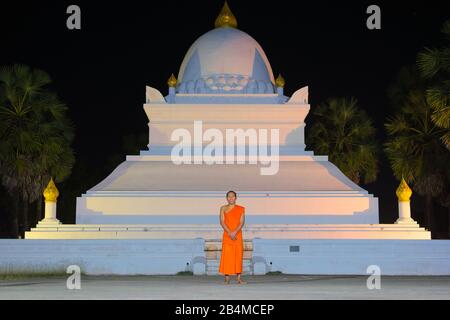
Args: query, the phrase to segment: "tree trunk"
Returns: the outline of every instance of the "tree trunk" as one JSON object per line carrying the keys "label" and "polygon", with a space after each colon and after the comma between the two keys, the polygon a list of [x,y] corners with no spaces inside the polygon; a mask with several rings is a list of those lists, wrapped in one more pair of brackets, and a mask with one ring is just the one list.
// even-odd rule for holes
{"label": "tree trunk", "polygon": [[433,232],[432,227],[433,227],[432,223],[433,207],[433,199],[431,195],[427,194],[426,194],[425,198],[426,202],[425,215],[425,223],[431,233]]}
{"label": "tree trunk", "polygon": [[23,238],[24,237],[24,233],[27,228],[28,222],[28,202],[22,198],[20,198],[19,204],[19,237]]}
{"label": "tree trunk", "polygon": [[16,239],[18,238],[19,230],[19,217],[20,203],[20,199],[19,194],[15,193],[12,197],[13,203],[12,210],[10,210],[10,228],[10,232],[9,232],[11,237]]}
{"label": "tree trunk", "polygon": [[36,218],[35,225],[43,218],[42,215],[42,196],[43,195],[39,196],[39,197],[36,202]]}
{"label": "tree trunk", "polygon": [[446,238],[450,239],[450,206],[446,208],[448,208],[448,237]]}
{"label": "tree trunk", "polygon": [[23,239],[25,235],[25,231],[27,231],[29,227],[28,225],[29,225],[28,221],[29,221],[28,213],[29,205],[28,200],[25,200],[24,199],[22,208],[23,212],[23,228],[21,234]]}

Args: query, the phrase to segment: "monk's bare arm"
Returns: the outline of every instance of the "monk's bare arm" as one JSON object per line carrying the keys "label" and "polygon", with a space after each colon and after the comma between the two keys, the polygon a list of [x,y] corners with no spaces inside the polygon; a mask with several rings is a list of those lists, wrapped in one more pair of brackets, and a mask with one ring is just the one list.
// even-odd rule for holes
{"label": "monk's bare arm", "polygon": [[240,222],[237,228],[237,229],[233,232],[238,233],[244,225],[245,223],[245,209],[244,209],[242,214],[240,218]]}
{"label": "monk's bare arm", "polygon": [[229,234],[231,231],[226,225],[224,219],[225,219],[224,214],[225,208],[223,205],[220,209],[220,223],[224,230]]}

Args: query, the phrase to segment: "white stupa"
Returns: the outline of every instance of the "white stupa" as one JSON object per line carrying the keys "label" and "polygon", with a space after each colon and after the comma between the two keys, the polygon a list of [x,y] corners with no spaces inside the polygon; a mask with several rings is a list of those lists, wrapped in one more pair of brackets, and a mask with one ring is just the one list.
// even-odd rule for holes
{"label": "white stupa", "polygon": [[[105,179],[77,200],[77,224],[173,224],[217,224],[218,211],[227,190],[234,190],[238,193],[239,203],[246,207],[248,225],[261,224],[378,224],[378,200],[349,179],[324,156],[315,156],[311,151],[305,151],[304,133],[305,119],[310,109],[307,86],[299,90],[290,98],[283,94],[284,79],[274,80],[271,66],[262,48],[251,36],[227,23],[220,23],[217,27],[198,38],[186,53],[178,74],[178,82],[173,76],[169,82],[169,94],[165,97],[156,89],[147,86],[147,100],[144,108],[149,120],[149,139],[148,150],[142,151],[139,156],[130,156]],[[243,164],[214,162],[208,165],[204,159],[208,130],[220,131],[224,141],[228,129],[241,130],[245,135],[244,139],[235,138],[236,154],[239,148],[246,159]],[[189,153],[193,156],[185,163],[174,163],[171,154],[180,141],[172,139],[177,130],[186,130],[192,138]],[[257,152],[257,163],[251,163],[249,157],[252,145],[257,147],[266,140],[268,154],[273,150],[278,152],[277,163],[263,164]],[[260,141],[262,129],[267,131],[268,139]],[[275,147],[271,138],[272,132],[277,134]],[[220,152],[225,156],[227,151],[224,147]]]}
{"label": "white stupa", "polygon": [[[238,29],[235,17],[226,4],[216,21],[216,28],[199,37],[188,50],[181,65],[177,79],[172,75],[168,82],[169,92],[165,97],[155,88],[147,87],[145,110],[149,120],[149,145],[138,155],[130,155],[108,176],[76,200],[76,225],[65,225],[55,222],[54,215],[25,234],[27,239],[85,240],[92,246],[112,244],[104,241],[117,241],[120,251],[107,251],[116,256],[142,253],[155,254],[150,248],[156,248],[158,263],[154,265],[147,260],[125,258],[135,262],[131,265],[117,258],[114,263],[97,262],[88,257],[83,260],[87,269],[94,273],[170,273],[181,268],[173,263],[190,259],[187,263],[194,272],[213,274],[217,271],[222,230],[219,223],[219,207],[226,203],[225,195],[228,190],[237,191],[237,203],[246,208],[246,223],[243,232],[246,243],[246,272],[254,273],[278,270],[289,273],[361,274],[376,256],[389,274],[423,274],[423,263],[431,260],[436,265],[427,272],[441,274],[448,264],[442,265],[441,254],[450,251],[448,243],[429,242],[431,234],[410,218],[409,197],[400,201],[400,219],[394,224],[379,224],[378,199],[351,181],[324,155],[317,155],[305,150],[304,134],[305,118],[309,112],[308,87],[299,88],[290,98],[283,93],[284,81],[281,76],[275,79],[269,61],[260,45],[248,34]],[[431,243],[439,247],[437,256],[429,255]],[[229,134],[229,130],[240,133],[239,138]],[[68,242],[67,246],[77,246],[76,242]],[[223,141],[226,147],[216,147]],[[268,142],[264,149],[261,142]]]}

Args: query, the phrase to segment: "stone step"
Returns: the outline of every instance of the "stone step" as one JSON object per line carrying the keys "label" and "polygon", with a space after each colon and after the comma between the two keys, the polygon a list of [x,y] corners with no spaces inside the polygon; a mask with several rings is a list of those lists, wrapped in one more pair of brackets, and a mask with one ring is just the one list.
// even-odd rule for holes
{"label": "stone step", "polygon": [[[219,273],[218,269],[213,269],[215,270],[208,270],[206,271],[206,275],[221,275],[223,274]],[[244,275],[251,275],[254,273],[249,269],[245,269],[243,268],[241,273]]]}
{"label": "stone step", "polygon": [[[221,241],[216,241],[206,240],[205,243],[205,251],[221,251],[222,243]],[[244,251],[252,251],[253,249],[253,244],[252,240],[245,240],[243,241]]]}
{"label": "stone step", "polygon": [[[394,240],[403,239],[425,239],[430,240],[431,236],[430,232],[422,228],[417,228],[409,230],[405,229],[401,230],[393,230],[389,229],[381,230],[304,230],[300,231],[278,230],[252,232],[246,235],[248,239],[258,238],[265,239],[343,239],[390,239]],[[91,239],[126,239],[130,240],[135,239],[177,239],[181,240],[186,239],[194,239],[201,238],[205,239],[216,238],[217,234],[213,232],[201,231],[177,232],[179,231],[153,231],[149,232],[127,231],[61,231],[49,230],[45,231],[39,230],[33,230],[30,232],[28,231],[24,234],[26,239]]]}
{"label": "stone step", "polygon": [[[207,271],[206,274],[207,275],[212,275],[210,276],[218,275],[222,275],[222,274],[215,270],[211,271]],[[243,268],[242,273],[242,275],[253,275],[253,273],[249,270],[244,270]]]}
{"label": "stone step", "polygon": [[[219,273],[220,260],[208,260],[206,266],[206,274],[209,275],[218,275]],[[250,275],[252,274],[252,270],[251,265],[252,263],[251,259],[244,259],[243,262],[242,270],[242,274],[246,275]]]}
{"label": "stone step", "polygon": [[[216,239],[205,240],[204,250],[205,252],[205,256],[208,261],[213,261],[215,260],[220,261],[221,253],[222,243],[220,240]],[[253,241],[251,240],[244,240],[243,243],[244,248],[243,257],[244,260],[251,260],[253,255]]]}
{"label": "stone step", "polygon": [[[205,251],[205,256],[207,260],[220,260],[221,255],[221,251]],[[244,251],[243,254],[243,259],[251,259],[253,255],[253,251]]]}
{"label": "stone step", "polygon": [[[220,259],[216,259],[218,260],[207,260],[207,266],[212,266],[217,265],[217,267],[220,263]],[[252,259],[243,259],[243,265],[251,265],[252,263]]]}
{"label": "stone step", "polygon": [[[210,239],[205,241],[204,249],[205,247],[206,267],[205,271],[207,275],[219,275],[219,271],[221,252],[222,243],[221,239]],[[249,239],[243,239],[244,250],[243,254],[243,258],[242,275],[249,275],[253,274],[252,267],[253,245],[253,241]]]}
{"label": "stone step", "polygon": [[[220,274],[219,271],[219,266],[215,267],[210,267],[206,268],[206,274],[211,275],[215,275]],[[242,272],[240,273],[247,274],[252,274],[251,266],[243,266],[242,268]]]}
{"label": "stone step", "polygon": [[[137,225],[129,224],[58,224],[52,225],[40,223],[35,227],[30,230],[36,231],[114,231],[141,231],[145,232],[154,231],[210,231],[223,233],[223,229],[216,224],[135,224]],[[366,229],[371,230],[387,230],[385,229],[396,230],[415,229],[420,226],[416,222],[404,224],[359,224],[253,224],[244,226],[243,232],[260,231],[280,231],[287,230],[291,231],[300,230],[351,230],[362,230]]]}

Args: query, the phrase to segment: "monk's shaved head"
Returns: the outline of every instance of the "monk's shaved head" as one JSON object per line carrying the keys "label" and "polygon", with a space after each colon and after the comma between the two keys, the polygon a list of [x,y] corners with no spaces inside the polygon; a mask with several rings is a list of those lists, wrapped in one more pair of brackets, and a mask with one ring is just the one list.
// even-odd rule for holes
{"label": "monk's shaved head", "polygon": [[232,193],[233,193],[236,198],[237,196],[237,195],[235,191],[230,190],[230,191],[227,192],[226,196],[227,198],[229,194]]}

